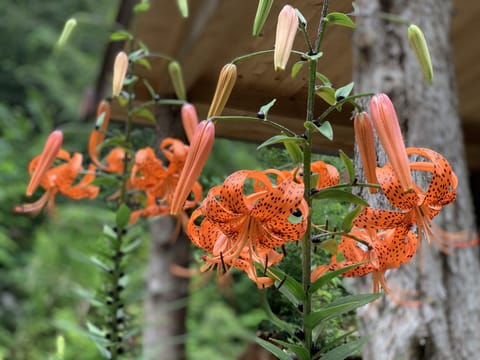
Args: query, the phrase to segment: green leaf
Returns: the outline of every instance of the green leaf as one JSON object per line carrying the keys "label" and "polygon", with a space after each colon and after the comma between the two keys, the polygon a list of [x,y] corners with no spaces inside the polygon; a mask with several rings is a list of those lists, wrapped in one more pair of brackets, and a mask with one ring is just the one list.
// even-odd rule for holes
{"label": "green leaf", "polygon": [[104,225],[103,228],[103,235],[109,239],[111,240],[115,240],[117,239],[117,235],[115,231],[109,226],[108,225]]}
{"label": "green leaf", "polygon": [[312,283],[310,288],[309,289],[309,293],[312,294],[325,285],[330,281],[335,278],[346,272],[355,268],[365,263],[366,262],[360,262],[362,263],[355,264],[348,266],[343,267],[334,271],[331,271],[327,272],[314,282]]}
{"label": "green leaf", "polygon": [[257,344],[258,344],[267,350],[274,355],[280,360],[292,360],[292,358],[285,352],[282,349],[267,341],[256,336],[255,340]]}
{"label": "green leaf", "polygon": [[363,206],[358,205],[345,216],[342,223],[342,231],[347,232],[348,232],[352,229],[353,225],[353,221],[356,216],[363,210]]}
{"label": "green leaf", "polygon": [[341,360],[345,359],[351,355],[360,353],[363,345],[368,341],[368,337],[364,337],[359,339],[347,342],[347,343],[338,346],[333,349],[322,355],[321,360]]}
{"label": "green leaf", "polygon": [[127,225],[130,218],[131,212],[130,208],[125,204],[121,204],[118,209],[116,213],[116,224],[118,228],[123,228]]}
{"label": "green leaf", "polygon": [[321,82],[322,80],[323,85],[331,87],[331,82],[328,77],[321,73],[317,72],[316,71],[316,76]]}
{"label": "green leaf", "polygon": [[150,3],[147,1],[142,1],[142,2],[135,5],[134,8],[134,12],[136,13],[145,12],[149,10],[150,8]]}
{"label": "green leaf", "polygon": [[352,82],[340,88],[338,88],[335,92],[335,96],[336,102],[343,100],[348,97],[353,89],[354,85],[354,82]]}
{"label": "green leaf", "polygon": [[355,179],[355,174],[353,162],[350,157],[348,157],[341,149],[339,152],[339,155],[347,171],[347,173],[349,177],[349,183],[352,184],[354,183]]}
{"label": "green leaf", "polygon": [[290,343],[276,339],[272,339],[272,341],[284,347],[297,355],[298,360],[310,360],[310,352],[306,350],[303,346],[295,344]]}
{"label": "green leaf", "polygon": [[264,105],[260,108],[259,113],[264,115],[266,118],[271,107],[275,104],[276,100],[275,98],[268,103]]}
{"label": "green leaf", "polygon": [[290,276],[286,274],[281,270],[274,266],[268,267],[268,271],[276,280],[276,285],[279,286],[279,291],[281,292],[296,306],[302,302],[305,298],[305,294],[302,287],[300,283]]}
{"label": "green leaf", "polygon": [[140,246],[142,242],[140,238],[138,238],[136,239],[128,244],[128,245],[123,248],[122,249],[122,250],[125,254],[130,252],[134,250]]}
{"label": "green leaf", "polygon": [[305,139],[298,137],[293,137],[286,135],[277,135],[268,139],[257,147],[257,149],[260,149],[267,146],[280,143],[289,142],[297,142],[304,143]]}
{"label": "green leaf", "polygon": [[98,177],[88,184],[92,185],[103,186],[106,188],[118,187],[120,183],[119,180],[114,177]]}
{"label": "green leaf", "polygon": [[317,311],[312,313],[306,317],[305,322],[306,326],[313,328],[317,326],[322,322],[352,311],[373,301],[379,298],[384,295],[381,293],[376,293],[374,294],[359,294],[347,296],[341,298],[325,306],[321,309]]}
{"label": "green leaf", "polygon": [[151,85],[148,81],[147,79],[142,79],[142,81],[147,89],[152,99],[154,99],[156,95],[156,93],[152,86]]}
{"label": "green leaf", "polygon": [[333,140],[333,130],[330,123],[328,121],[324,121],[320,126],[315,125],[315,123],[311,122],[307,122],[306,121],[305,126],[311,129],[313,129],[317,131],[322,135],[331,141]]}
{"label": "green leaf", "polygon": [[338,12],[332,12],[327,15],[326,18],[328,24],[331,25],[336,24],[334,25],[339,25],[347,27],[354,29],[356,26],[355,24],[346,14]]}
{"label": "green leaf", "polygon": [[298,61],[292,66],[291,73],[291,77],[294,78],[295,78],[298,73],[301,69],[305,63],[305,61]]}
{"label": "green leaf", "polygon": [[321,242],[318,246],[325,251],[331,254],[335,254],[337,251],[338,246],[337,242],[335,238],[332,238]]}
{"label": "green leaf", "polygon": [[356,195],[346,191],[340,189],[332,188],[326,188],[318,191],[311,197],[315,200],[326,199],[333,199],[338,201],[342,201],[365,206],[369,206],[368,202]]}
{"label": "green leaf", "polygon": [[95,256],[91,256],[93,257],[90,257],[90,260],[102,270],[108,273],[109,271],[110,273],[111,269],[110,267]]}
{"label": "green leaf", "polygon": [[143,58],[136,60],[136,64],[137,64],[144,67],[148,70],[151,70],[151,64],[148,59],[144,58]]}
{"label": "green leaf", "polygon": [[299,21],[299,26],[304,27],[306,30],[307,26],[307,22],[308,23],[306,19],[302,13],[296,8],[295,7],[295,11]]}
{"label": "green leaf", "polygon": [[124,30],[120,30],[120,31],[113,32],[110,36],[110,40],[113,41],[118,41],[129,40],[133,39],[133,35],[129,32]]}
{"label": "green leaf", "polygon": [[334,105],[336,102],[335,90],[330,86],[322,85],[321,86],[317,86],[315,89],[315,94],[322,98],[325,101],[330,105]]}
{"label": "green leaf", "polygon": [[156,124],[156,120],[154,115],[153,114],[149,109],[145,108],[139,108],[131,112],[135,115],[146,118],[147,119],[153,124]]}
{"label": "green leaf", "polygon": [[290,141],[286,141],[283,143],[291,159],[294,164],[298,164],[303,163],[303,153],[300,147],[296,142]]}
{"label": "green leaf", "polygon": [[183,18],[188,18],[189,14],[188,0],[177,0],[177,6]]}

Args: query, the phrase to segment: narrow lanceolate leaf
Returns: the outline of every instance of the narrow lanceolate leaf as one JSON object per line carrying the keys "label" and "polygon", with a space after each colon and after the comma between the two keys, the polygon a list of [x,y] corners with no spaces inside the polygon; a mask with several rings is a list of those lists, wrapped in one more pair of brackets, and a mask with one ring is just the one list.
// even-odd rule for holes
{"label": "narrow lanceolate leaf", "polygon": [[353,221],[358,214],[363,210],[363,206],[359,205],[357,205],[354,209],[349,212],[344,218],[341,227],[342,225],[342,231],[348,232],[352,229],[353,225]]}
{"label": "narrow lanceolate leaf", "polygon": [[57,48],[59,48],[66,44],[72,33],[77,24],[77,23],[76,19],[72,18],[71,18],[66,21],[63,30],[56,44]]}
{"label": "narrow lanceolate leaf", "polygon": [[291,77],[294,78],[295,78],[298,73],[301,69],[305,63],[305,61],[298,61],[292,66],[291,73]]}
{"label": "narrow lanceolate leaf", "polygon": [[125,204],[121,204],[117,211],[116,216],[116,223],[117,227],[122,228],[126,226],[127,225],[130,218],[131,212],[130,208],[126,205]]}
{"label": "narrow lanceolate leaf", "polygon": [[339,152],[339,155],[347,171],[347,173],[349,177],[349,183],[352,184],[354,183],[355,179],[355,174],[353,162],[350,157],[347,156],[341,149]]}
{"label": "narrow lanceolate leaf", "polygon": [[255,17],[254,22],[252,33],[253,36],[258,36],[262,30],[263,27],[267,19],[271,9],[273,2],[273,0],[259,0],[259,1]]}
{"label": "narrow lanceolate leaf", "polygon": [[294,164],[298,164],[303,163],[303,153],[300,147],[296,142],[291,141],[287,141],[283,143],[291,159]]}
{"label": "narrow lanceolate leaf", "polygon": [[122,30],[121,31],[117,31],[111,34],[110,36],[110,40],[113,41],[117,41],[130,40],[134,37],[133,36],[130,32]]}
{"label": "narrow lanceolate leaf", "polygon": [[359,354],[364,344],[368,341],[368,337],[364,337],[359,339],[351,341],[338,346],[330,350],[326,353],[321,356],[321,360],[340,360],[345,359],[351,355]]}
{"label": "narrow lanceolate leaf", "polygon": [[294,355],[297,355],[298,360],[310,360],[310,352],[306,350],[303,346],[283,341],[276,339],[272,339],[272,341],[282,346],[290,351],[291,352],[296,354]]}
{"label": "narrow lanceolate leaf", "polygon": [[347,296],[339,299],[327,305],[321,309],[308,315],[305,321],[306,325],[312,328],[314,328],[322,322],[352,311],[373,301],[384,295],[381,293],[376,293],[374,294],[359,294]]}
{"label": "narrow lanceolate leaf", "polygon": [[346,191],[340,189],[332,188],[326,188],[320,190],[311,197],[315,200],[326,199],[332,199],[338,201],[342,201],[360,205],[365,206],[369,206],[368,202],[358,196]]}
{"label": "narrow lanceolate leaf", "polygon": [[93,256],[90,258],[92,262],[96,265],[102,270],[108,273],[111,269],[109,266],[96,257],[94,256]]}
{"label": "narrow lanceolate leaf", "polygon": [[257,344],[258,344],[267,350],[275,356],[280,360],[292,360],[292,359],[285,351],[271,343],[265,340],[258,337],[256,337],[255,340]]}
{"label": "narrow lanceolate leaf", "polygon": [[355,28],[356,26],[355,24],[346,14],[338,12],[334,12],[330,13],[326,16],[327,24],[332,25],[332,24],[337,25],[339,25],[351,28]]}
{"label": "narrow lanceolate leaf", "polygon": [[280,143],[289,142],[304,143],[305,139],[298,137],[293,137],[286,135],[277,135],[268,139],[257,147],[257,149],[260,149],[267,146]]}
{"label": "narrow lanceolate leaf", "polygon": [[276,282],[276,286],[278,287],[279,291],[283,293],[295,306],[301,303],[305,299],[305,294],[301,285],[301,284],[278,268],[274,266],[270,266],[267,271],[275,278]]}
{"label": "narrow lanceolate leaf", "polygon": [[335,271],[327,272],[314,282],[311,285],[310,290],[309,288],[309,293],[312,294],[325,285],[330,281],[335,278],[346,272],[355,268],[363,264],[363,263],[364,262],[344,267]]}
{"label": "narrow lanceolate leaf", "polygon": [[138,116],[148,119],[152,124],[156,124],[156,120],[153,114],[149,109],[145,108],[139,108],[132,112],[132,114]]}

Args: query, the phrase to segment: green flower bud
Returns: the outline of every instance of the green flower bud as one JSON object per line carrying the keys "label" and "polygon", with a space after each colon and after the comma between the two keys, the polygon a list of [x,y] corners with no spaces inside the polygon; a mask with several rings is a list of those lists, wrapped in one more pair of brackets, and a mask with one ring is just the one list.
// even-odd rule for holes
{"label": "green flower bud", "polygon": [[188,18],[189,14],[188,0],[177,0],[177,6],[183,18]]}
{"label": "green flower bud", "polygon": [[422,72],[426,81],[430,83],[433,81],[433,69],[431,60],[427,44],[424,35],[422,31],[417,25],[411,24],[408,28],[407,33],[408,41],[416,56],[420,66]]}
{"label": "green flower bud", "polygon": [[183,76],[182,71],[180,64],[176,61],[171,61],[168,66],[168,70],[174,89],[176,95],[179,100],[186,100],[186,93]]}
{"label": "green flower bud", "polygon": [[66,43],[77,24],[77,23],[76,19],[72,18],[71,18],[66,21],[62,32],[57,42],[56,47],[58,48],[62,47]]}
{"label": "green flower bud", "polygon": [[272,6],[273,2],[273,0],[259,0],[257,11],[255,16],[252,34],[254,36],[258,36],[262,29],[268,16]]}

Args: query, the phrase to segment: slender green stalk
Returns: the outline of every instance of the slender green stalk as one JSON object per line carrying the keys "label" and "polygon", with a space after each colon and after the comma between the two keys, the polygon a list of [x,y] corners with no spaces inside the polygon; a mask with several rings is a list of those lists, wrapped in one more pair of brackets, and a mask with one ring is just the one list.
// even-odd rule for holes
{"label": "slender green stalk", "polygon": [[266,124],[275,128],[283,132],[288,135],[293,136],[297,135],[294,132],[287,128],[279,124],[269,120],[265,118],[263,119],[257,117],[241,116],[214,116],[210,118],[210,120],[215,121],[230,121],[234,120],[243,121],[251,121]]}
{"label": "slender green stalk", "polygon": [[[268,50],[264,50],[247,54],[240,56],[236,58],[231,61],[232,64],[236,64],[243,61],[250,59],[254,57],[263,55],[268,54],[272,54],[274,51],[274,49],[270,49]],[[290,52],[301,56],[304,55],[303,52],[293,50]]]}
{"label": "slender green stalk", "polygon": [[317,34],[315,45],[315,52],[317,53],[320,51],[321,45],[327,22],[326,23],[326,18],[328,14],[329,0],[324,0],[322,10],[321,17],[318,29]]}

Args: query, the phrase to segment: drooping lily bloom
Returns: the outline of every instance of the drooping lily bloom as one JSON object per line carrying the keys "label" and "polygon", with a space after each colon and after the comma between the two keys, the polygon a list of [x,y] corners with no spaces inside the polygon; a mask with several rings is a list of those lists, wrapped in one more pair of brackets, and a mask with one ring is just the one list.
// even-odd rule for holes
{"label": "drooping lily bloom", "polygon": [[[138,150],[135,156],[135,162],[132,168],[130,183],[132,188],[145,191],[147,199],[146,206],[142,209],[132,212],[131,223],[135,222],[140,216],[145,217],[157,216],[169,213],[173,196],[179,180],[180,173],[183,169],[188,152],[188,146],[179,140],[171,138],[166,138],[161,143],[160,148],[169,162],[167,167],[156,155],[153,149],[148,147]],[[202,186],[196,181],[192,187],[193,199],[185,202],[184,208],[191,208],[200,202],[202,195]]]}
{"label": "drooping lily bloom", "polygon": [[125,52],[121,51],[116,56],[114,62],[113,72],[112,85],[112,94],[114,98],[120,95],[124,82],[127,73],[129,61],[128,56]]}
{"label": "drooping lily bloom", "polygon": [[281,71],[285,70],[293,45],[299,22],[295,9],[289,5],[285,5],[279,13],[276,31],[275,47],[274,52],[274,65],[275,71]]}
{"label": "drooping lily bloom", "polygon": [[[240,170],[229,176],[222,185],[212,188],[198,209],[193,212],[188,224],[187,233],[194,244],[204,249],[212,255],[208,259],[209,263],[229,265],[239,268],[242,263],[252,272],[249,276],[256,278],[255,263],[270,264],[273,259],[270,251],[284,244],[288,241],[297,241],[302,237],[306,230],[308,207],[303,197],[304,188],[303,184],[295,182],[292,177],[278,180],[275,186],[265,172],[253,170]],[[251,181],[256,184],[252,193],[248,193],[245,185]],[[239,260],[248,262],[248,266],[241,262]],[[266,255],[268,259],[263,261]]]}
{"label": "drooping lily bloom", "polygon": [[[328,270],[333,271],[348,266],[360,263],[363,263],[357,267],[342,274],[345,277],[359,277],[367,274],[372,273],[373,277],[373,292],[379,292],[381,286],[387,294],[390,290],[385,279],[385,271],[397,268],[402,264],[409,262],[417,250],[418,240],[414,233],[405,227],[400,227],[379,232],[372,230],[354,229],[349,236],[343,236],[338,248],[338,252],[343,254],[344,260],[340,262],[336,262],[337,255],[332,256],[332,261],[330,265],[321,265],[314,269],[311,274],[312,283],[319,278]],[[362,240],[362,244],[355,240],[356,239]]]}
{"label": "drooping lily bloom", "polygon": [[[354,120],[354,127],[355,137],[358,147],[360,156],[363,166],[365,176],[368,183],[374,184],[378,184],[376,176],[376,170],[377,162],[375,141],[372,124],[370,118],[367,113],[363,112],[355,115]],[[370,186],[369,191],[372,193],[376,193],[377,189]]]}
{"label": "drooping lily bloom", "polygon": [[401,211],[384,210],[368,207],[364,209],[354,221],[354,225],[362,228],[373,229],[388,229],[400,226],[410,227],[416,225],[419,238],[425,237],[427,241],[433,240],[443,249],[447,246],[461,246],[462,243],[456,241],[455,237],[437,227],[432,220],[441,210],[443,206],[453,202],[456,196],[457,178],[448,162],[444,157],[432,150],[424,148],[406,148],[407,154],[421,156],[428,161],[411,162],[408,169],[424,172],[430,175],[430,180],[426,191],[413,182],[413,190],[409,192],[403,192],[403,188],[391,164],[387,163],[383,168],[377,168],[377,178],[384,194],[390,204]]}
{"label": "drooping lily bloom", "polygon": [[58,130],[54,130],[49,136],[46,141],[43,151],[37,159],[36,163],[35,168],[31,170],[31,178],[26,190],[26,195],[31,196],[40,184],[42,179],[47,171],[53,163],[57,157],[62,145],[63,139],[63,133]]}
{"label": "drooping lily bloom", "polygon": [[170,212],[173,215],[178,215],[182,210],[186,200],[191,192],[205,164],[212,149],[214,140],[215,130],[213,122],[209,120],[204,120],[199,123],[195,130],[185,163],[179,178],[177,187],[173,196]]}
{"label": "drooping lily bloom", "polygon": [[318,180],[316,186],[317,189],[321,189],[327,187],[333,186],[338,184],[340,176],[338,170],[334,166],[319,160],[311,163],[311,170],[314,174],[318,174]]}
{"label": "drooping lily bloom", "polygon": [[[95,178],[94,165],[90,166],[86,175],[76,184],[74,183],[79,173],[83,170],[82,165],[82,154],[76,153],[72,156],[66,151],[62,149],[58,152],[57,159],[66,161],[65,162],[46,171],[41,179],[41,185],[46,191],[39,200],[33,203],[20,205],[15,207],[14,211],[18,213],[28,213],[37,214],[46,205],[48,213],[53,211],[55,195],[59,193],[76,200],[84,198],[88,198],[92,199],[96,197],[99,191],[99,186],[89,185]],[[37,156],[31,162],[29,166],[30,173],[33,173],[37,168],[42,156]]]}
{"label": "drooping lily bloom", "polygon": [[410,172],[408,156],[406,150],[398,120],[393,104],[386,94],[377,94],[371,99],[370,106],[372,121],[380,141],[385,151],[395,173],[401,184],[403,192],[411,191],[413,188],[413,180]]}

